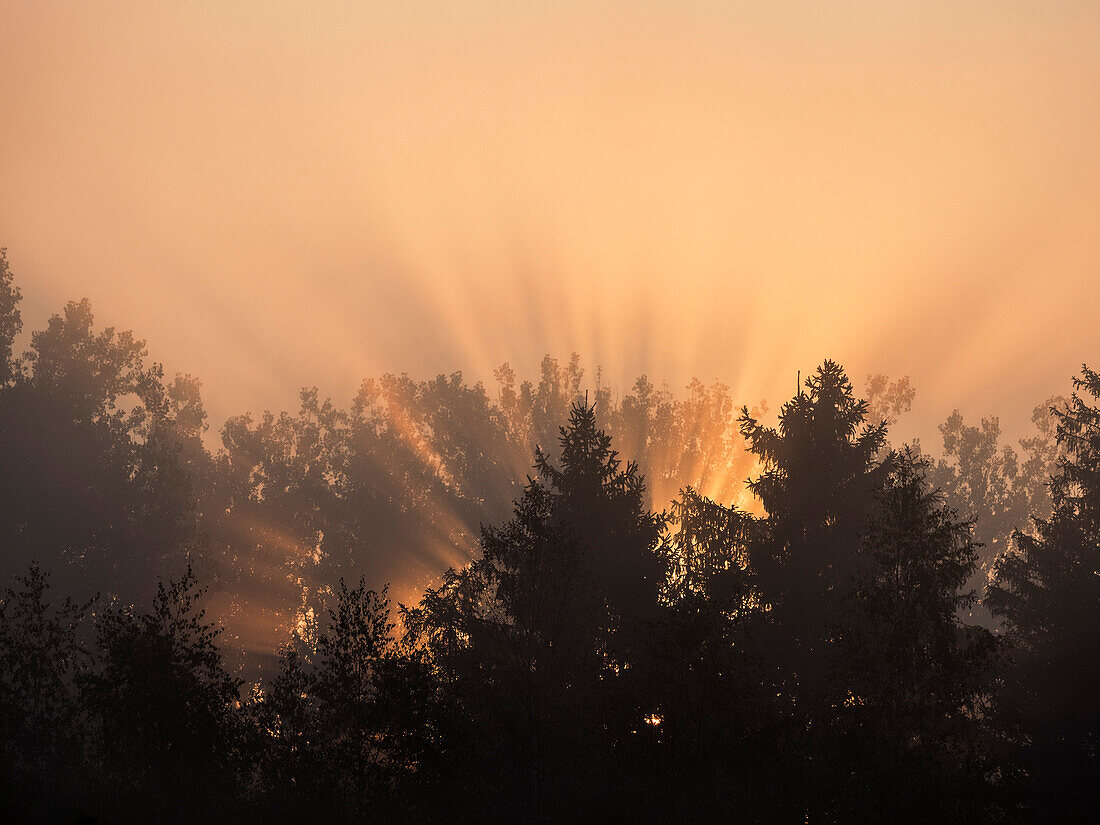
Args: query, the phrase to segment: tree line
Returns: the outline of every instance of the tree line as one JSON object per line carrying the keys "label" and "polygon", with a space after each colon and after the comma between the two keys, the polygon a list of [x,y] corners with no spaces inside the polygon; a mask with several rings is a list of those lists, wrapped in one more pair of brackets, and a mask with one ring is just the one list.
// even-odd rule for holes
{"label": "tree line", "polygon": [[[942,427],[943,453],[889,443],[889,427],[912,403],[910,383],[872,375],[862,401],[841,366],[826,360],[766,426],[764,405],[737,410],[725,386],[693,383],[680,398],[641,379],[619,400],[597,379],[594,398],[583,396],[581,363],[544,360],[539,382],[519,382],[507,364],[497,371],[497,399],[457,374],[423,382],[393,375],[365,382],[347,410],[304,390],[299,413],[229,419],[217,453],[207,447],[199,382],[185,375],[169,381],[132,333],[95,329],[88,302],[71,303],[16,356],[20,294],[0,254],[0,554],[8,586],[0,602],[0,803],[16,821],[355,821],[369,817],[415,821],[1059,822],[1090,821],[1096,810],[1100,577],[1100,376],[1084,366],[1069,395],[1037,407],[1034,433],[1016,449],[1001,444],[996,418],[969,427],[956,412]],[[381,581],[402,581],[431,565],[445,573],[395,600]]]}

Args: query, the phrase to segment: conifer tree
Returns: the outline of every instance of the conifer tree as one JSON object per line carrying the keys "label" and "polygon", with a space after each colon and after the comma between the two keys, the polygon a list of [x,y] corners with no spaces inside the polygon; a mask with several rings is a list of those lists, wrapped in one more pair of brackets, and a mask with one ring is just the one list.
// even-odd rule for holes
{"label": "conifer tree", "polygon": [[836,725],[828,759],[836,771],[834,799],[845,820],[973,821],[988,803],[984,776],[990,758],[986,728],[994,637],[986,629],[962,624],[960,617],[976,599],[974,592],[963,590],[975,567],[977,552],[970,525],[944,504],[940,493],[927,485],[928,464],[908,448],[893,456],[888,477],[878,494],[861,544],[859,569],[836,630],[837,654],[830,665],[833,690],[828,721]]}
{"label": "conifer tree", "polygon": [[531,478],[508,523],[482,529],[482,556],[464,571],[452,572],[443,588],[428,593],[419,609],[406,612],[408,625],[436,643],[443,670],[449,672],[483,742],[490,746],[496,765],[479,773],[480,782],[495,774],[503,785],[503,806],[523,805],[537,811],[548,805],[569,807],[568,799],[586,799],[596,790],[585,781],[564,785],[564,770],[592,779],[604,767],[599,755],[642,729],[651,700],[641,680],[644,632],[655,618],[663,573],[658,550],[664,519],[644,507],[644,480],[633,463],[622,465],[607,435],[597,427],[594,407],[575,403],[568,426],[560,429],[561,466],[556,466],[541,449],[536,452],[537,480]]}
{"label": "conifer tree", "polygon": [[791,695],[822,694],[824,674],[821,654],[828,643],[858,569],[860,540],[888,468],[875,460],[885,441],[885,423],[867,424],[867,403],[856,399],[851,384],[840,365],[827,360],[780,411],[778,429],[764,427],[744,409],[740,428],[764,469],[748,486],[766,510],[763,527],[748,546],[748,561],[771,627],[770,654],[778,666],[778,677]]}
{"label": "conifer tree", "polygon": [[1013,650],[1014,668],[1007,678],[1003,705],[1008,718],[1018,724],[1028,746],[1025,767],[1032,774],[1032,805],[1041,816],[1059,817],[1063,821],[1084,821],[1095,813],[1100,785],[1100,532],[1100,388],[1100,374],[1084,366],[1067,407],[1051,409],[1057,420],[1057,441],[1065,451],[1049,484],[1053,509],[1049,518],[1034,518],[1035,534],[1016,531],[1013,550],[998,562],[986,600],[994,615],[1002,619]]}

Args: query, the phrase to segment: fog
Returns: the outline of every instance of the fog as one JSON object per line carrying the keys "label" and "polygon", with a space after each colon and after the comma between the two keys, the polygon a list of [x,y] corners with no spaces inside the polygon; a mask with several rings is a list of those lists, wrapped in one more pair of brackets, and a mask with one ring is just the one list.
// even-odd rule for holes
{"label": "fog", "polygon": [[788,398],[795,374],[831,356],[858,378],[871,371],[910,376],[920,391],[907,427],[927,441],[955,406],[972,416],[998,413],[1009,433],[1023,432],[1034,404],[1059,391],[1100,340],[1090,314],[1100,294],[1100,168],[1094,148],[1100,135],[1100,13],[1093,3],[754,3],[331,3],[313,5],[308,16],[291,4],[192,3],[180,8],[116,3],[109,15],[84,4],[13,2],[0,10],[0,236],[22,285],[27,328],[37,328],[68,299],[88,296],[101,323],[138,329],[167,368],[199,375],[214,426],[240,411],[291,408],[302,385],[348,400],[363,377],[401,370],[422,378],[458,370],[483,381],[505,360],[533,375],[543,354],[581,353],[622,394],[639,373],[679,391],[691,378],[725,381],[740,401]]}

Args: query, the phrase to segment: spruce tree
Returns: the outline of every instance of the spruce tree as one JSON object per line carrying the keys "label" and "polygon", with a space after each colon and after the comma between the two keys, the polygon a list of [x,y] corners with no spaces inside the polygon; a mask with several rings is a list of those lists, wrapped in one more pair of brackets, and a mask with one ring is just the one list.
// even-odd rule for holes
{"label": "spruce tree", "polygon": [[1031,777],[1032,803],[1038,814],[1068,821],[1084,821],[1095,813],[1100,785],[1100,532],[1100,406],[1100,376],[1085,365],[1081,377],[1074,377],[1074,392],[1067,407],[1051,409],[1057,420],[1057,441],[1065,450],[1050,484],[1053,511],[1049,518],[1034,518],[1034,533],[1015,532],[1014,549],[999,561],[986,601],[993,613],[1003,621],[1007,637],[1013,645],[1014,668],[1007,679],[1003,706],[1008,719],[1018,724],[1025,744],[1025,768]]}
{"label": "spruce tree", "polygon": [[834,725],[827,760],[833,765],[836,808],[845,820],[971,822],[989,805],[984,775],[990,763],[986,725],[995,639],[985,628],[965,625],[959,618],[975,602],[975,593],[963,589],[976,566],[977,550],[969,522],[961,520],[927,481],[928,465],[909,448],[893,455],[889,475],[878,494],[861,544],[859,569],[836,630],[837,654],[831,664],[830,724]]}
{"label": "spruce tree", "polygon": [[867,402],[856,399],[850,382],[840,364],[826,360],[781,410],[778,429],[767,428],[743,409],[740,429],[764,469],[748,486],[767,511],[763,523],[748,545],[748,561],[770,629],[769,654],[777,666],[782,691],[792,697],[819,700],[825,687],[824,654],[858,569],[860,541],[888,466],[875,460],[887,437],[885,424],[866,424]]}

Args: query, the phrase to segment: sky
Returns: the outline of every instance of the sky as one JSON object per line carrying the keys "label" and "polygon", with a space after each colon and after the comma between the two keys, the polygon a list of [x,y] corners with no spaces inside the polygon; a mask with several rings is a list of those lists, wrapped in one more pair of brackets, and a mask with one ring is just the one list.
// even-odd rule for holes
{"label": "sky", "polygon": [[232,413],[293,408],[301,385],[346,401],[364,377],[397,370],[422,378],[458,370],[489,383],[503,361],[532,376],[542,355],[578,352],[622,391],[641,372],[676,389],[692,378],[724,381],[748,403],[789,398],[796,376],[833,357],[858,381],[870,371],[910,376],[918,395],[906,427],[926,438],[955,407],[971,417],[998,413],[1010,433],[1024,427],[1036,402],[1064,391],[1082,361],[1100,362],[1100,2],[933,1],[601,2],[281,2],[96,3],[0,0],[0,237],[23,291],[25,325],[37,329],[68,300],[88,296],[101,323],[135,330],[166,369],[200,376],[214,429]]}

